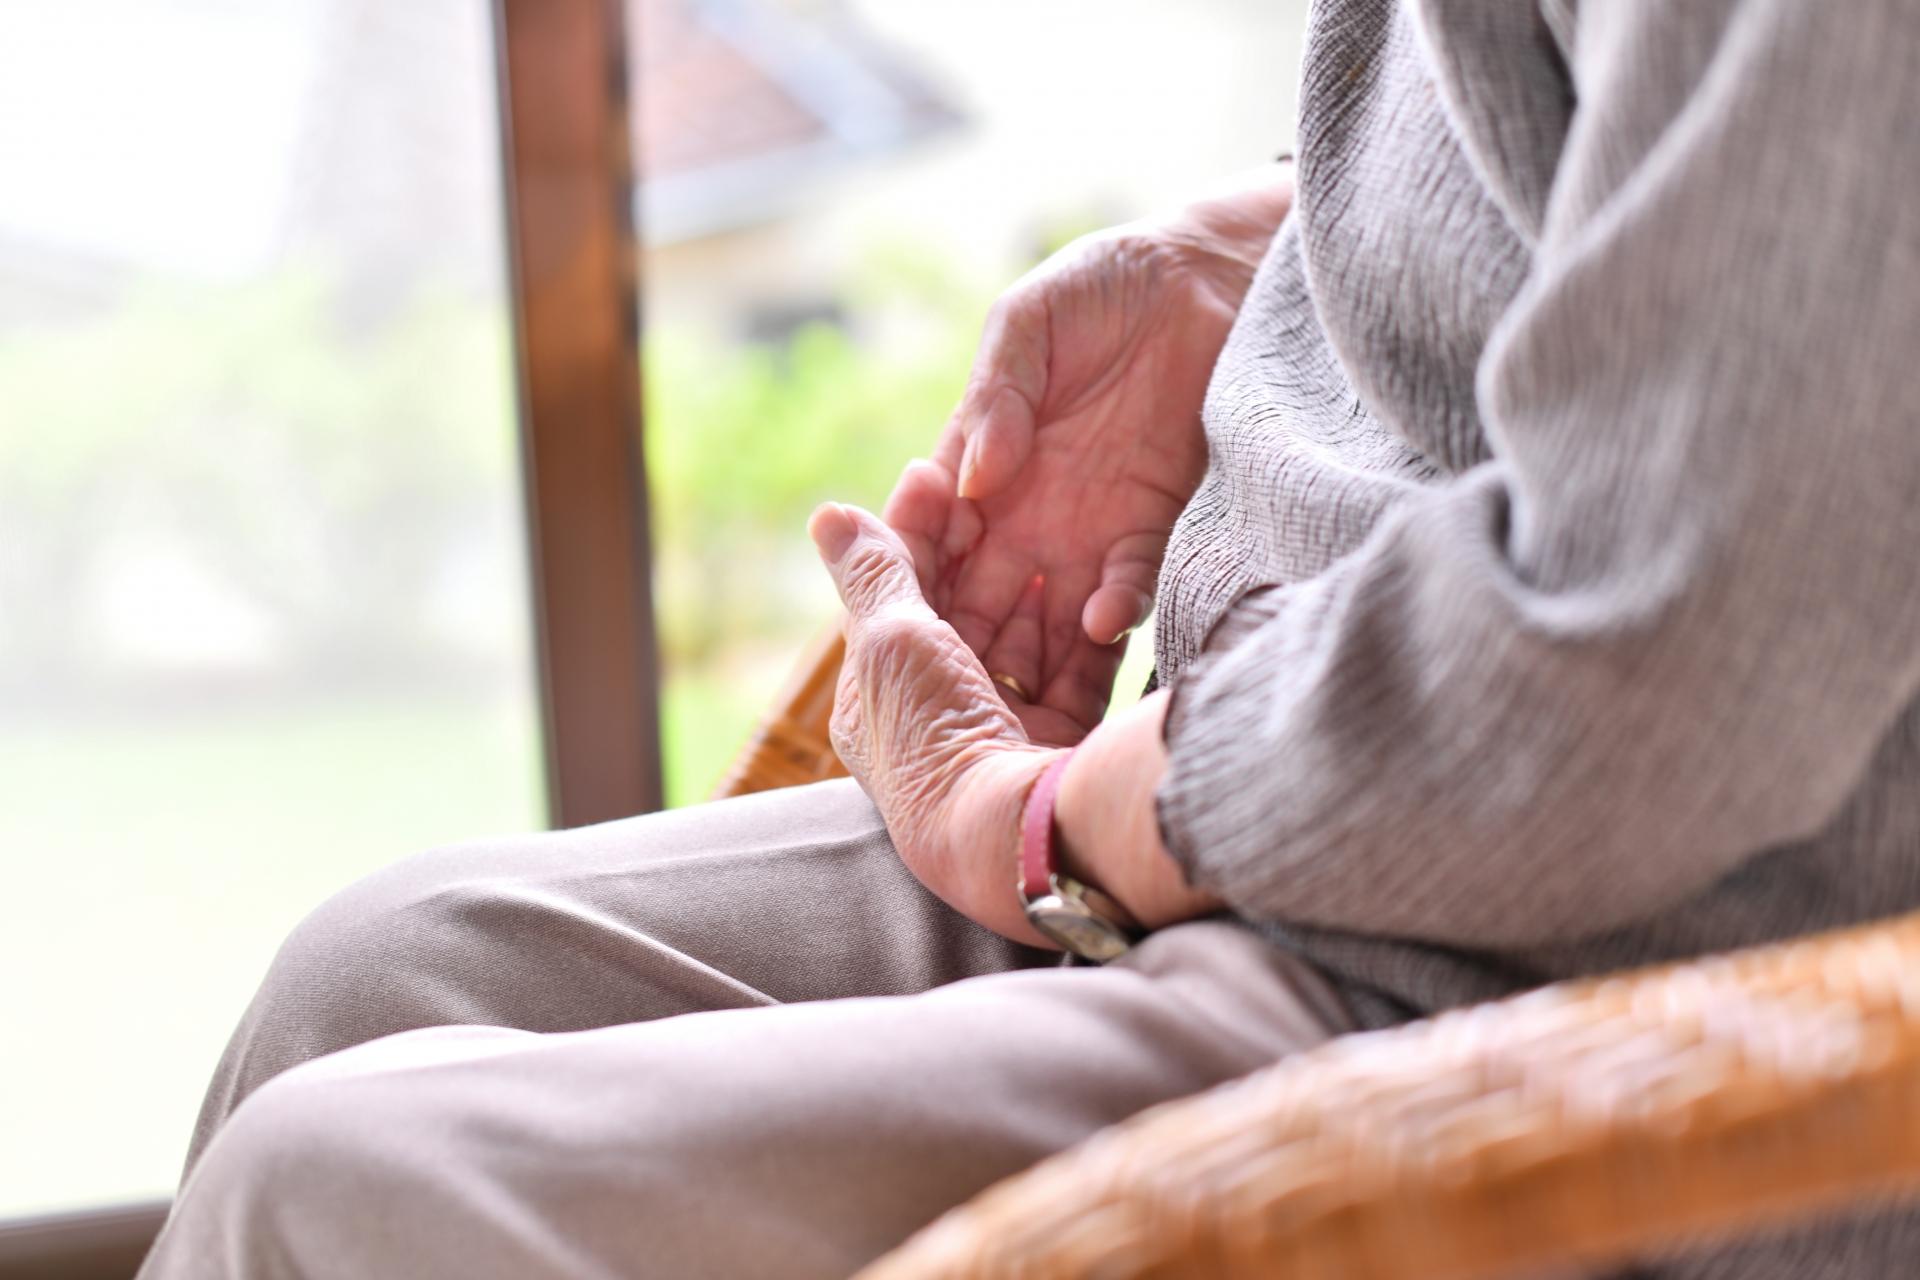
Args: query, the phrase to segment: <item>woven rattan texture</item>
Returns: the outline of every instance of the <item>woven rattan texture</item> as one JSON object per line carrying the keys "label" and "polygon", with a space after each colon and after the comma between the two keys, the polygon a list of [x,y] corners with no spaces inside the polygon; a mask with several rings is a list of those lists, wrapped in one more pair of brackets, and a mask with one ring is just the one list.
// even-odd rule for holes
{"label": "woven rattan texture", "polygon": [[1155,1109],[984,1193],[863,1273],[866,1280],[944,1277],[1284,1277],[1288,1280],[1448,1280],[1528,1274],[1559,1265],[1618,1261],[1655,1248],[1813,1211],[1870,1193],[1920,1191],[1920,915],[1885,925],[1595,982],[1564,985],[1385,1032],[1347,1037],[1206,1094]]}
{"label": "woven rattan texture", "polygon": [[831,747],[829,729],[833,700],[845,649],[843,634],[837,622],[817,636],[802,656],[786,685],[755,729],[713,794],[718,799],[805,784],[847,774]]}

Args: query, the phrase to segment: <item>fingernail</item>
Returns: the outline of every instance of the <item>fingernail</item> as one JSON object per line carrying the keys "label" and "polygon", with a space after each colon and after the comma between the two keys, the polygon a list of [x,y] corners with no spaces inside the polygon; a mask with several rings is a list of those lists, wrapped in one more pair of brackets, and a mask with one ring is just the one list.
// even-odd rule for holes
{"label": "fingernail", "polygon": [[830,564],[837,564],[844,556],[858,534],[858,526],[852,515],[845,507],[835,503],[825,503],[816,510],[809,523],[809,530],[823,558]]}

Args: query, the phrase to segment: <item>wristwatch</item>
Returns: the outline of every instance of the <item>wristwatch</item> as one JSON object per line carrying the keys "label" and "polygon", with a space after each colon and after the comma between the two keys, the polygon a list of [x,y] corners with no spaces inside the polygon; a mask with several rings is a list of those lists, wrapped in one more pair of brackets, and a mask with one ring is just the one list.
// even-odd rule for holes
{"label": "wristwatch", "polygon": [[1021,837],[1018,890],[1027,918],[1035,929],[1078,957],[1104,964],[1125,953],[1142,931],[1133,917],[1107,894],[1063,872],[1055,809],[1058,790],[1073,751],[1069,750],[1050,764],[1030,791],[1024,810]]}

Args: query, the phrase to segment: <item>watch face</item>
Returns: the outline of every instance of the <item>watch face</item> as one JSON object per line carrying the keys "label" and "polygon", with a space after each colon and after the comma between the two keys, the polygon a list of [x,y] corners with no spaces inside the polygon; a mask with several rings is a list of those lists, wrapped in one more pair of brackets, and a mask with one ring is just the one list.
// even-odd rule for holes
{"label": "watch face", "polygon": [[1050,895],[1031,901],[1027,907],[1027,917],[1038,930],[1073,954],[1102,963],[1115,959],[1129,948],[1129,940],[1124,932],[1112,922],[1090,911],[1084,904],[1057,896]]}

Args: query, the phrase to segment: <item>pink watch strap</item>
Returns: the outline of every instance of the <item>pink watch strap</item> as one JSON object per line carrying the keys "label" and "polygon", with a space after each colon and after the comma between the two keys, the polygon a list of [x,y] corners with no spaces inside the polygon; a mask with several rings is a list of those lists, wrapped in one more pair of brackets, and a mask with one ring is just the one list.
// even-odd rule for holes
{"label": "pink watch strap", "polygon": [[1057,796],[1066,768],[1075,754],[1076,748],[1067,751],[1052,762],[1036,781],[1027,799],[1022,824],[1020,860],[1021,886],[1024,897],[1036,899],[1052,892],[1051,878],[1058,869],[1057,833],[1054,818]]}

